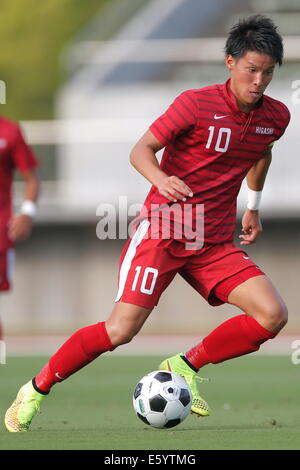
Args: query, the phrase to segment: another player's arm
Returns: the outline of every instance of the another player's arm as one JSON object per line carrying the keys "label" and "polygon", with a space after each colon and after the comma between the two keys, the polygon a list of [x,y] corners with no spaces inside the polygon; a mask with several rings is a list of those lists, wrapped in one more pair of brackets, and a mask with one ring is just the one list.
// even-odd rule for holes
{"label": "another player's arm", "polygon": [[[30,209],[27,213],[21,213],[13,215],[9,223],[8,230],[8,235],[12,241],[20,241],[25,239],[29,237],[32,231],[33,213],[31,214]],[[21,173],[23,179],[25,183],[24,194],[24,200],[30,208],[30,202],[35,205],[38,199],[40,187],[40,180],[38,175],[35,170],[30,170]]]}
{"label": "another player's arm", "polygon": [[[249,171],[246,178],[248,188],[253,191],[262,191],[263,189],[268,170],[272,160],[272,151],[269,147],[263,156],[263,157],[254,164]],[[259,214],[259,210],[251,210],[247,208],[242,219],[242,228],[243,234],[238,237],[243,240],[239,243],[242,245],[248,245],[254,243],[257,239],[262,231],[262,226]]]}
{"label": "another player's arm", "polygon": [[149,129],[134,146],[130,154],[130,161],[136,170],[140,173],[152,184],[157,188],[160,194],[170,201],[175,202],[179,199],[181,200],[185,200],[187,196],[193,196],[191,189],[180,179],[174,175],[170,176],[163,172],[156,157],[156,153],[164,147],[164,146],[153,134]]}

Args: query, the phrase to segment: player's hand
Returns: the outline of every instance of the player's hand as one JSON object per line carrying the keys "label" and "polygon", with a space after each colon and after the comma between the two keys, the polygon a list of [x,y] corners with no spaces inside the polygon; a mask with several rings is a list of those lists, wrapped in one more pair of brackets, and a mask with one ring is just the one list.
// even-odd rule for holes
{"label": "player's hand", "polygon": [[19,214],[17,215],[13,215],[8,224],[8,235],[11,241],[15,242],[20,241],[27,239],[30,235],[32,230],[32,219],[30,216],[23,214]]}
{"label": "player's hand", "polygon": [[170,201],[177,202],[177,200],[186,201],[188,197],[192,197],[193,193],[191,189],[179,178],[176,176],[167,176],[162,178],[157,186],[157,188],[160,194]]}
{"label": "player's hand", "polygon": [[240,245],[249,245],[255,242],[263,230],[258,211],[253,211],[247,209],[242,219],[242,230],[243,234],[238,237],[243,240],[240,243]]}

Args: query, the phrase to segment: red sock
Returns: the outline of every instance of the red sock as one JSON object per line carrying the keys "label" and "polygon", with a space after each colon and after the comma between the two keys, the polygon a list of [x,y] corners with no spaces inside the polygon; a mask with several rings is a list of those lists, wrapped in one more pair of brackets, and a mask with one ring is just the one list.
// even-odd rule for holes
{"label": "red sock", "polygon": [[101,354],[107,351],[112,351],[114,348],[106,331],[105,322],[100,323],[80,329],[69,338],[51,358],[38,375],[34,378],[33,384],[41,391],[47,393],[55,383],[60,382],[91,362]]}
{"label": "red sock", "polygon": [[205,365],[209,363],[210,363],[210,361],[203,346],[202,341],[201,343],[197,345],[185,353],[185,356],[188,361],[193,367],[194,369],[198,370]]}
{"label": "red sock", "polygon": [[205,337],[202,342],[187,352],[185,356],[194,368],[198,369],[204,365],[210,363],[218,363],[253,352],[257,351],[262,343],[275,337],[277,333],[268,330],[263,327],[252,317],[243,314],[227,320]]}

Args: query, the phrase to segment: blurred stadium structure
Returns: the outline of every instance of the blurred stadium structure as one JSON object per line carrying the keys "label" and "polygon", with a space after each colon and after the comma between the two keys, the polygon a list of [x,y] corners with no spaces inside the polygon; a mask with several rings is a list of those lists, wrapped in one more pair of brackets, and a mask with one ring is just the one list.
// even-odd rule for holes
{"label": "blurred stadium structure", "polygon": [[[128,159],[130,149],[151,123],[182,90],[225,81],[227,77],[223,51],[227,31],[240,17],[262,12],[274,19],[284,37],[285,47],[285,64],[276,73],[267,93],[285,103],[291,111],[292,119],[286,134],[274,147],[274,157],[263,195],[262,214],[265,231],[257,245],[247,250],[271,277],[288,303],[291,319],[285,331],[291,334],[300,333],[297,289],[299,277],[300,231],[299,213],[300,201],[299,179],[300,163],[298,156],[300,109],[300,6],[299,0],[266,0],[262,3],[258,0],[211,0],[205,3],[194,0],[112,0],[78,36],[73,45],[64,52],[62,59],[69,72],[69,78],[57,95],[57,121],[22,122],[25,135],[41,157],[44,185],[35,232],[30,241],[18,247],[15,285],[17,289],[3,301],[7,334],[68,333],[81,326],[107,318],[116,293],[118,260],[124,240],[99,241],[96,237],[96,207],[103,202],[118,205],[118,196],[128,196],[128,204],[142,203],[149,189],[147,182],[130,167]],[[149,333],[194,334],[197,324],[200,336],[235,312],[226,306],[213,310],[179,278],[171,285],[142,332]],[[245,192],[243,187],[239,200],[239,215],[245,205]],[[108,39],[110,27],[114,34]],[[16,184],[16,190],[19,195],[21,188]],[[127,12],[122,23],[122,11]]]}

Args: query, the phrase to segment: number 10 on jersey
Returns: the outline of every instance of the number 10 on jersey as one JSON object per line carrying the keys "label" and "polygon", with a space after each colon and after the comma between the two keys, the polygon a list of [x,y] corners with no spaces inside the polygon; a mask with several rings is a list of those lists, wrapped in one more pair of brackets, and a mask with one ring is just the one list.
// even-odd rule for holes
{"label": "number 10 on jersey", "polygon": [[[218,133],[215,149],[218,152],[223,152],[223,153],[227,151],[229,145],[231,133],[231,129],[227,128],[219,128]],[[208,142],[207,140],[206,148],[209,149],[211,146],[212,141],[215,131],[215,126],[211,126],[207,129],[209,130]]]}

